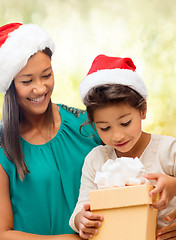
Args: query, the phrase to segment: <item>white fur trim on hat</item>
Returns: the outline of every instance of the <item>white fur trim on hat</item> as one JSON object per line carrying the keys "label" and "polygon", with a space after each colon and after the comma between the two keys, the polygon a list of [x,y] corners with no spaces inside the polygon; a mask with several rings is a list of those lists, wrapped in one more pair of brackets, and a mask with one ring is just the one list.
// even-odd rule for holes
{"label": "white fur trim on hat", "polygon": [[120,84],[131,87],[133,89],[146,99],[147,97],[147,90],[145,85],[141,77],[134,71],[127,69],[122,69],[116,68],[118,69],[108,69],[98,70],[98,71],[88,75],[83,79],[80,85],[80,94],[82,99],[82,101],[90,89],[96,86],[107,84]]}
{"label": "white fur trim on hat", "polygon": [[33,24],[25,24],[14,30],[13,32],[9,33],[8,37],[5,42],[0,48],[0,92],[5,93],[8,89],[15,76],[24,68],[27,63],[28,59],[34,54],[39,51],[44,50],[47,46],[54,53],[54,44],[52,40],[49,36],[40,26]]}

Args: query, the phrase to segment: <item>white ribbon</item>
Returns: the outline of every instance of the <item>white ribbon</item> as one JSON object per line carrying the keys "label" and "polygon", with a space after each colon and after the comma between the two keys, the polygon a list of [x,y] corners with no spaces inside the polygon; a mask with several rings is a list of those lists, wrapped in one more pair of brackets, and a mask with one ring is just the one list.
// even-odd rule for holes
{"label": "white ribbon", "polygon": [[116,160],[108,159],[102,166],[101,171],[97,171],[96,174],[94,182],[96,183],[98,188],[102,188],[117,187],[128,185],[134,185],[148,183],[149,181],[145,178],[141,176],[147,173],[144,169],[144,166],[139,159],[140,158],[133,158],[123,157],[121,158],[117,158]]}

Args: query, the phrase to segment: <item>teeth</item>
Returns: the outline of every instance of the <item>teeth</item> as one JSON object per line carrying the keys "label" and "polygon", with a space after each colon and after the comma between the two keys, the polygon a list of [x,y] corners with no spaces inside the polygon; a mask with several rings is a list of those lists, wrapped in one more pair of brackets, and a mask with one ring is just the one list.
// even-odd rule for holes
{"label": "teeth", "polygon": [[42,96],[42,97],[34,99],[32,98],[30,98],[30,101],[37,102],[38,102],[42,101],[45,97],[45,95]]}

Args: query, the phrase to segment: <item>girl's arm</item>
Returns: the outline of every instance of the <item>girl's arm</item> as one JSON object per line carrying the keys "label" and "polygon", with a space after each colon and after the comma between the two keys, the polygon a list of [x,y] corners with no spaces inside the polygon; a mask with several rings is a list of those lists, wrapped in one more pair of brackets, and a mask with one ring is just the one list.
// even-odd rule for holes
{"label": "girl's arm", "polygon": [[148,180],[156,180],[157,183],[156,188],[155,188],[150,192],[150,196],[154,196],[157,194],[159,194],[159,200],[155,203],[151,204],[156,208],[160,210],[163,209],[165,209],[168,205],[169,201],[176,195],[176,177],[173,177],[165,174],[159,173],[151,173],[145,176]]}
{"label": "girl's arm", "polygon": [[78,201],[75,208],[73,213],[70,219],[70,225],[75,231],[79,232],[80,237],[84,238],[82,239],[87,239],[92,237],[92,235],[97,233],[98,229],[97,229],[101,224],[102,219],[103,221],[103,216],[90,212],[89,196],[89,192],[93,190],[97,190],[97,186],[94,182],[96,171],[100,170],[105,158],[103,154],[106,151],[102,151],[102,146],[98,146],[100,147],[96,147],[86,156],[82,170],[81,184],[80,188]]}
{"label": "girl's arm", "polygon": [[79,235],[84,239],[89,239],[93,237],[93,235],[98,233],[98,232],[97,228],[101,226],[101,221],[103,220],[103,216],[90,212],[90,204],[84,204],[83,208],[75,217],[75,225],[78,230],[79,228]]}
{"label": "girl's arm", "polygon": [[72,240],[77,240],[81,239],[78,235],[74,234],[56,235],[52,236],[38,235],[27,233],[22,232],[13,230],[13,215],[11,203],[10,199],[10,195],[9,188],[10,188],[8,176],[0,164],[0,239],[3,240],[17,240],[15,239],[22,240]]}

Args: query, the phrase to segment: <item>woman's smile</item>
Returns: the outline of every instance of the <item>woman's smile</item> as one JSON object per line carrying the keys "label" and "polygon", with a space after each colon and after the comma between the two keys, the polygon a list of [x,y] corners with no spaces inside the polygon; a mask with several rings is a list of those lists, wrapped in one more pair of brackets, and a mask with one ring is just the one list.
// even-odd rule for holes
{"label": "woman's smile", "polygon": [[38,103],[37,104],[44,102],[44,101],[46,98],[47,93],[41,96],[42,97],[34,98],[27,98],[28,100],[34,103]]}

